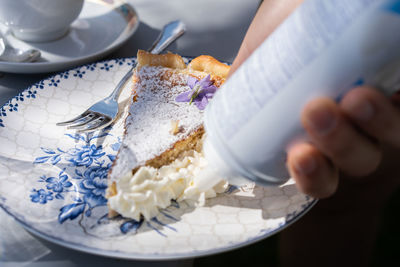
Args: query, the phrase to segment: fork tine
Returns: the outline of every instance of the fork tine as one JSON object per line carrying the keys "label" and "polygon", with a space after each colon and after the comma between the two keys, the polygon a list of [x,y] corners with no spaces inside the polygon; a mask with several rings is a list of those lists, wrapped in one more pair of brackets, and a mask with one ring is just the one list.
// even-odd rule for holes
{"label": "fork tine", "polygon": [[78,126],[76,127],[72,126],[67,128],[72,129],[74,129],[81,133],[86,132],[94,131],[99,129],[103,128],[104,125],[109,124],[109,123],[111,120],[110,118],[102,116],[100,116],[93,120],[88,123],[82,125],[78,127]]}
{"label": "fork tine", "polygon": [[87,119],[81,121],[80,123],[75,124],[68,126],[68,129],[79,129],[83,127],[84,125],[88,125],[89,124],[93,121],[94,121],[98,120],[101,116],[100,114],[92,113],[89,112],[88,116],[84,117]]}
{"label": "fork tine", "polygon": [[92,113],[88,111],[86,111],[84,112],[78,116],[70,120],[62,122],[56,123],[57,126],[64,126],[73,124],[86,121],[92,118]]}
{"label": "fork tine", "polygon": [[84,133],[100,130],[104,128],[105,128],[110,125],[113,121],[111,118],[107,118],[107,116],[103,122],[98,125],[95,125],[86,129],[82,130],[81,130],[78,132]]}
{"label": "fork tine", "polygon": [[77,131],[80,133],[86,133],[95,131],[100,130],[108,126],[113,121],[110,119],[105,119],[107,120],[100,121],[97,123],[93,125],[87,126],[88,127],[80,130]]}

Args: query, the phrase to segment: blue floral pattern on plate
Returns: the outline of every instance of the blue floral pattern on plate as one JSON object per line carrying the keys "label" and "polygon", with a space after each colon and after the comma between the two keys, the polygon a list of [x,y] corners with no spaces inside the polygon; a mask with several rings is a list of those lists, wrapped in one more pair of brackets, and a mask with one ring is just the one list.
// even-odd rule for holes
{"label": "blue floral pattern on plate", "polygon": [[[65,199],[65,193],[71,192],[75,193],[72,203],[68,203],[60,208],[60,212],[58,218],[59,223],[63,223],[67,220],[75,220],[79,215],[90,216],[93,208],[106,205],[107,201],[105,194],[107,187],[107,173],[115,157],[114,155],[106,155],[101,145],[97,146],[93,143],[96,139],[100,139],[110,134],[104,133],[92,136],[76,134],[67,134],[65,135],[79,142],[75,147],[65,151],[59,148],[55,150],[47,148],[41,148],[46,155],[37,157],[33,163],[40,164],[50,163],[56,165],[64,162],[69,162],[69,167],[73,168],[74,176],[71,177],[65,172],[66,168],[62,169],[57,176],[48,177],[45,175],[41,176],[38,182],[45,183],[45,188],[37,189],[35,187],[30,195],[32,202],[43,204],[56,199]],[[118,147],[119,141],[118,141],[110,147]],[[71,183],[73,179],[77,183]]]}
{"label": "blue floral pattern on plate", "polygon": [[[168,259],[199,256],[229,250],[267,237],[279,231],[300,217],[316,202],[312,199],[299,193],[293,184],[288,184],[278,188],[262,188],[251,185],[239,188],[231,187],[229,192],[208,200],[204,207],[194,207],[185,202],[175,202],[150,221],[136,221],[118,216],[112,219],[108,218],[107,200],[105,196],[107,185],[107,174],[120,146],[123,129],[123,118],[112,127],[93,134],[80,134],[55,126],[56,122],[65,120],[75,114],[79,114],[92,103],[106,96],[136,60],[128,58],[105,61],[90,64],[57,74],[28,88],[5,104],[0,110],[0,141],[3,147],[0,153],[0,206],[30,231],[44,238],[62,245],[80,250],[103,255],[134,259]],[[129,86],[121,95],[120,101],[126,101],[130,95]]]}

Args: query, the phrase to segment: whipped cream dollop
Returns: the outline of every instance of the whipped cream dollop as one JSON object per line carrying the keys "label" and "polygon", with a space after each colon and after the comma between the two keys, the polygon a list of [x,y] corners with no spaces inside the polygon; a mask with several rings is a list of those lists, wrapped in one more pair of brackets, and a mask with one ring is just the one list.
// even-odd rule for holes
{"label": "whipped cream dollop", "polygon": [[214,197],[219,193],[225,192],[228,187],[228,183],[224,180],[218,177],[214,178],[221,180],[215,186],[205,191],[199,189],[197,177],[199,173],[207,167],[207,161],[201,153],[192,150],[187,152],[181,157],[169,164],[158,169],[147,166],[140,167],[138,171],[133,175],[130,172],[120,179],[116,181],[117,194],[109,198],[109,206],[123,216],[137,220],[140,220],[141,214],[147,220],[149,220],[158,214],[160,209],[163,209],[171,205],[171,200],[181,201],[185,200],[192,205],[204,205],[206,199]]}

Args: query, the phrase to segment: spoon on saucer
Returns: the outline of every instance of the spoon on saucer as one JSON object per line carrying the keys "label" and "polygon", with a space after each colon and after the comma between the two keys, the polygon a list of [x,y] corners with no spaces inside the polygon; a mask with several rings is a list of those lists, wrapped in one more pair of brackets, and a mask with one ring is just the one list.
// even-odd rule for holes
{"label": "spoon on saucer", "polygon": [[15,48],[8,44],[7,40],[3,37],[0,37],[0,61],[15,62],[19,63],[26,62],[33,62],[39,59],[41,55],[40,51],[35,49],[23,50]]}

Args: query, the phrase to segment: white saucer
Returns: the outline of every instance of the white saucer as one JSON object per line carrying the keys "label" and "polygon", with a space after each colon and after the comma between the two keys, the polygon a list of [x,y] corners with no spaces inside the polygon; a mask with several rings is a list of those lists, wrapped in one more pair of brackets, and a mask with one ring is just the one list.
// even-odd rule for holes
{"label": "white saucer", "polygon": [[139,23],[138,16],[134,8],[128,3],[122,0],[109,1],[107,0],[86,0],[82,11],[79,17],[71,26],[70,30],[67,35],[60,39],[55,41],[43,43],[24,42],[15,38],[4,26],[0,26],[3,33],[6,32],[6,36],[10,44],[16,47],[24,49],[34,48],[39,49],[42,53],[42,57],[39,62],[31,63],[13,63],[0,61],[0,72],[19,73],[38,73],[51,72],[63,70],[98,59],[113,51],[120,46],[131,37],[136,30]]}

